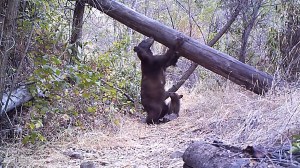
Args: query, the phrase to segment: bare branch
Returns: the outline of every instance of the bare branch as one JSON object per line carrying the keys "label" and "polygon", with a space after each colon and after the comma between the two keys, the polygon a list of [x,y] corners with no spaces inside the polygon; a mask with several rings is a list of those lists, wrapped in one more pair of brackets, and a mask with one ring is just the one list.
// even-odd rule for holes
{"label": "bare branch", "polygon": [[[224,34],[228,31],[230,27],[235,20],[239,14],[242,8],[240,4],[235,10],[231,17],[230,18],[224,26],[216,35],[208,44],[208,46],[213,46],[222,36]],[[192,62],[192,63],[188,69],[179,80],[178,82],[171,87],[168,91],[169,92],[176,92],[185,82],[189,77],[195,70],[198,66],[198,64],[194,62]]]}

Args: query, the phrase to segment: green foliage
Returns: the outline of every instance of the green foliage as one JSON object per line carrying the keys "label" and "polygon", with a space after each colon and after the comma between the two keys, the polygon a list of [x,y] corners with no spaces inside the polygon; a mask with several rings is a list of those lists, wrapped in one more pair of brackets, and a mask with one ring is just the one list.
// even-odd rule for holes
{"label": "green foliage", "polygon": [[66,65],[57,55],[46,55],[36,58],[35,63],[37,67],[29,80],[37,84],[31,88],[31,92],[37,95],[40,90],[44,91],[45,99],[37,97],[34,105],[33,114],[28,124],[28,129],[29,133],[25,137],[23,143],[33,143],[37,140],[44,141],[43,134],[43,126],[49,122],[56,122],[42,120],[50,115],[60,122],[56,123],[56,127],[65,127],[70,125],[83,126],[90,121],[82,119],[82,115],[87,116],[91,119],[100,117],[106,118],[108,123],[116,125],[120,123],[114,116],[118,113],[125,111],[131,112],[134,111],[133,105],[123,94],[125,93],[133,98],[137,97],[139,90],[139,84],[137,70],[138,69],[132,52],[128,52],[127,49],[129,42],[128,37],[113,43],[109,50],[101,54],[98,52],[93,52],[95,55],[89,59],[85,64],[77,60],[74,65]]}
{"label": "green foliage", "polygon": [[42,142],[46,140],[44,136],[38,131],[37,130],[42,127],[43,127],[42,121],[40,120],[31,120],[31,121],[27,126],[27,127],[29,130],[31,132],[22,139],[22,143],[26,144],[29,143],[35,143],[37,141],[42,141]]}
{"label": "green foliage", "polygon": [[[197,10],[201,11],[197,16],[197,21],[198,21],[205,26],[201,27],[201,28],[203,32],[213,33],[215,32],[211,30],[212,26],[213,23],[214,25],[215,20],[214,16],[216,11],[218,7],[218,2],[216,1],[205,1],[199,2],[201,1],[195,1],[196,4],[199,9]],[[206,40],[206,41],[210,41],[208,40],[211,39],[212,35],[208,35],[209,36]]]}
{"label": "green foliage", "polygon": [[[27,80],[36,84],[30,87],[30,91],[34,94],[35,99],[34,103],[30,103],[31,107],[29,119],[26,122],[26,133],[22,143],[34,143],[37,141],[44,141],[47,137],[52,135],[50,131],[56,130],[62,127],[77,126],[83,127],[92,123],[95,118],[104,118],[99,120],[103,121],[102,125],[116,125],[120,123],[115,117],[116,114],[125,111],[134,111],[132,104],[127,99],[122,93],[125,93],[133,98],[137,95],[139,88],[136,71],[136,67],[135,59],[132,59],[133,52],[128,52],[129,38],[126,37],[119,41],[114,42],[106,52],[96,50],[83,52],[85,47],[91,43],[87,42],[68,45],[71,13],[62,8],[62,4],[69,4],[74,2],[61,1],[29,0],[22,7],[22,14],[25,18],[19,24],[19,28],[24,31],[24,37],[30,30],[33,23],[35,27],[33,50],[28,54],[30,59],[34,61],[34,71]],[[37,96],[42,92],[45,98]]]}
{"label": "green foliage", "polygon": [[27,143],[31,143],[33,144],[37,141],[42,141],[42,142],[46,140],[44,136],[39,132],[36,132],[34,131],[32,132],[28,135],[27,135],[23,138],[22,143],[27,144]]}
{"label": "green foliage", "polygon": [[292,138],[292,144],[291,153],[293,153],[291,154],[298,153],[300,152],[300,135],[294,135]]}
{"label": "green foliage", "polygon": [[269,57],[271,63],[273,64],[272,69],[270,69],[270,72],[273,73],[276,71],[276,67],[280,64],[280,47],[278,42],[279,40],[279,32],[275,28],[271,27],[268,31],[266,47],[267,56]]}
{"label": "green foliage", "polygon": [[[112,46],[107,52],[100,56],[99,55],[98,64],[101,69],[105,69],[109,74],[110,71],[110,76],[104,78],[108,79],[110,86],[114,85],[118,88],[122,88],[128,92],[125,92],[131,95],[137,95],[139,92],[139,79],[140,74],[136,72],[140,69],[137,63],[135,57],[133,57],[134,53],[131,52],[133,51],[128,52],[129,42],[129,38],[124,37],[124,39],[117,42],[114,42]],[[107,67],[111,67],[108,70]]]}

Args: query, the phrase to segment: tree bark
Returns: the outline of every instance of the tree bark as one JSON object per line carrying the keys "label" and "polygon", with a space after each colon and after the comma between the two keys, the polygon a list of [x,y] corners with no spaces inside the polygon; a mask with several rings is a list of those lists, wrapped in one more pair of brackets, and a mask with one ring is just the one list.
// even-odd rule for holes
{"label": "tree bark", "polygon": [[72,44],[80,40],[81,40],[82,36],[83,17],[84,15],[84,3],[80,1],[76,1],[73,17],[72,29],[72,33],[71,37],[70,44]]}
{"label": "tree bark", "polygon": [[0,119],[3,114],[16,108],[24,103],[25,103],[32,99],[33,97],[29,91],[29,89],[24,86],[22,86],[9,93],[5,93],[3,96],[3,99],[1,99],[3,104],[7,104],[6,108],[4,107],[3,106],[0,110]]}
{"label": "tree bark", "polygon": [[[4,91],[5,91],[6,75],[8,64],[8,59],[12,50],[13,49],[15,44],[14,41],[14,34],[15,26],[18,10],[20,0],[10,0],[8,1],[7,2],[7,9],[6,9],[4,22],[3,29],[3,33],[1,30],[1,35],[0,48],[1,52],[0,59],[0,100],[2,100]],[[3,105],[0,101],[0,108],[1,110]],[[1,5],[5,4],[1,1]],[[1,13],[3,12],[2,10]]]}
{"label": "tree bark", "polygon": [[[259,9],[261,8],[262,0],[258,0],[257,4],[253,7],[253,12],[251,13],[251,17],[248,23],[247,23],[242,35],[242,43],[239,55],[239,61],[245,63],[246,59],[246,52],[248,40],[252,29],[256,20],[258,16]],[[248,20],[244,19],[244,22],[248,22],[246,21]],[[243,15],[246,15],[245,12]],[[243,17],[245,18],[247,17],[245,16]]]}
{"label": "tree bark", "polygon": [[[214,168],[218,167],[227,168],[255,167],[259,168],[272,167],[299,167],[299,162],[297,162],[297,154],[294,155],[289,153],[289,145],[282,146],[284,145],[269,147],[265,145],[258,144],[254,146],[247,146],[246,148],[242,148],[235,146],[224,144],[221,142],[214,141],[213,143],[199,141],[191,144],[189,146],[185,151],[182,157],[184,162],[183,168]],[[278,152],[280,148],[280,155]]]}
{"label": "tree bark", "polygon": [[175,45],[178,37],[182,37],[186,40],[178,50],[180,54],[188,59],[193,61],[206,68],[222,76],[227,78],[235,83],[240,85],[258,94],[261,94],[265,92],[271,87],[272,81],[272,76],[264,72],[259,71],[253,67],[242,63],[232,57],[228,55],[203,44],[202,44],[195,40],[154,20],[134,11],[127,7],[115,1],[111,0],[85,0],[89,5],[96,8],[129,27],[147,36],[152,37],[157,41],[165,45],[170,48]]}
{"label": "tree bark", "polygon": [[182,158],[183,158],[184,163],[183,168],[213,168],[220,167],[224,168],[239,167],[248,167],[250,164],[250,159],[246,159],[248,156],[242,153],[242,150],[239,151],[235,153],[235,152],[221,147],[217,147],[211,144],[203,142],[195,142],[191,144],[190,144],[188,148],[185,151]]}
{"label": "tree bark", "polygon": [[[231,17],[224,26],[217,34],[208,44],[208,46],[212,47],[222,36],[224,34],[228,31],[230,27],[235,20],[239,14],[241,9],[241,5],[239,5],[235,10]],[[168,92],[176,92],[185,82],[195,70],[198,66],[198,64],[194,62],[193,61],[191,65],[188,69],[184,74],[179,80],[176,84],[174,84],[169,90],[168,88]]]}
{"label": "tree bark", "polygon": [[72,32],[70,42],[71,45],[73,45],[72,48],[72,55],[70,55],[70,63],[72,63],[74,62],[73,58],[77,58],[78,60],[78,47],[81,47],[82,31],[83,23],[83,19],[84,13],[85,3],[79,0],[77,1],[76,2],[75,7],[73,15]]}

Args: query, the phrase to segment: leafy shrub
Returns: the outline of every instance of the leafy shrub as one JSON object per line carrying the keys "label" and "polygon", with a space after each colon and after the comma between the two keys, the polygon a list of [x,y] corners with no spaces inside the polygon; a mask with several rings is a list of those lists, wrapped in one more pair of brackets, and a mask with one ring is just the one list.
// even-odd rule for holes
{"label": "leafy shrub", "polygon": [[139,83],[138,79],[141,73],[137,73],[137,66],[132,52],[127,52],[128,39],[124,39],[113,43],[109,50],[101,54],[94,52],[94,57],[92,57],[85,63],[78,61],[73,65],[68,65],[61,60],[57,55],[46,55],[35,60],[36,68],[29,80],[37,84],[30,89],[35,96],[41,89],[44,93],[46,99],[36,97],[34,104],[30,111],[31,113],[30,119],[26,125],[28,129],[28,133],[23,142],[26,143],[31,142],[32,144],[36,140],[46,140],[42,135],[52,135],[52,132],[62,127],[77,126],[84,128],[94,125],[95,120],[100,121],[100,125],[117,127],[120,122],[114,116],[118,113],[134,112],[135,110],[132,102],[124,94],[130,97],[134,100],[138,99]]}

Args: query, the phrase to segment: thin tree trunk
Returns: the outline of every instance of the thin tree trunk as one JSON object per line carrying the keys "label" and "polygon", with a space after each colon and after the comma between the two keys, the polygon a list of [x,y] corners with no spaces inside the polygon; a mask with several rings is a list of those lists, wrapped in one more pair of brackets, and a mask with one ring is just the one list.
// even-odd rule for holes
{"label": "thin tree trunk", "polygon": [[[0,47],[2,46],[3,29],[4,27],[5,11],[5,9],[7,2],[6,0],[0,0]],[[2,52],[2,48],[0,48],[1,49]]]}
{"label": "thin tree trunk", "polygon": [[[0,68],[0,100],[2,100],[4,91],[5,91],[6,78],[6,74],[8,65],[8,59],[15,45],[14,36],[15,25],[18,12],[18,9],[20,0],[8,0],[7,3],[7,9],[6,9],[4,22],[2,39],[0,47],[1,47]],[[3,102],[0,102],[0,109],[4,108],[3,107]]]}
{"label": "thin tree trunk", "polygon": [[[251,14],[251,18],[243,32],[242,37],[242,43],[239,55],[239,61],[245,63],[246,57],[246,52],[248,40],[252,29],[256,20],[258,16],[259,9],[261,8],[262,0],[258,0],[258,1],[255,7],[254,5],[253,13]],[[247,22],[246,19],[243,21]]]}
{"label": "thin tree trunk", "polygon": [[71,64],[73,62],[72,58],[75,56],[79,55],[77,47],[81,44],[82,37],[82,33],[83,21],[85,3],[79,0],[77,1],[76,2],[73,16],[72,31],[71,38],[69,43],[74,45],[72,51],[72,56],[70,56],[70,60]]}
{"label": "thin tree trunk", "polygon": [[72,31],[72,33],[70,43],[72,44],[80,40],[81,40],[82,36],[83,19],[84,13],[84,2],[78,1],[76,1],[75,8],[73,16]]}

